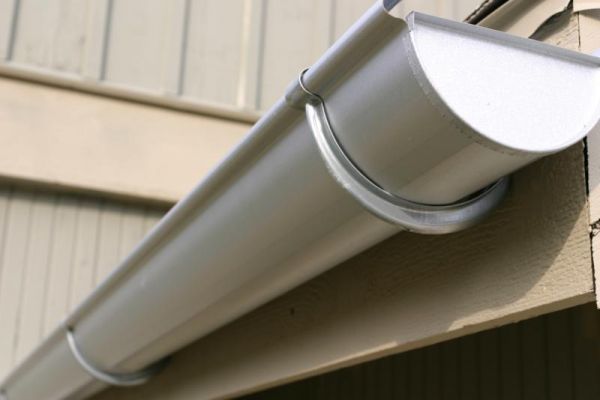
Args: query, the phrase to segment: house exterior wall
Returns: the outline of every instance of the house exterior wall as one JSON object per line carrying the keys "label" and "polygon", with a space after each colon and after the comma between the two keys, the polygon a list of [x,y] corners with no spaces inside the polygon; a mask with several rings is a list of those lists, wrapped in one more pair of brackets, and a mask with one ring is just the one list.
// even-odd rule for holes
{"label": "house exterior wall", "polygon": [[160,207],[106,200],[88,196],[59,193],[4,184],[0,185],[0,377],[4,375],[21,360],[47,335],[58,326],[59,322],[82,301],[85,296],[123,259],[162,216],[166,210]]}

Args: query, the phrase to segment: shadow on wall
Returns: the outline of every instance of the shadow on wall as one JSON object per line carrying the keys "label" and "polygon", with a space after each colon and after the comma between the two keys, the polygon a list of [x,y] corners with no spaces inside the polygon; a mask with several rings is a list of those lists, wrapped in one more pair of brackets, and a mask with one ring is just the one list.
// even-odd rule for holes
{"label": "shadow on wall", "polygon": [[[346,262],[199,341],[177,354],[167,370],[148,384],[137,389],[113,390],[98,395],[96,399],[162,398],[177,399],[215,397],[218,384],[235,382],[234,387],[260,389],[256,385],[278,376],[281,360],[285,360],[286,371],[293,370],[297,379],[378,357],[407,350],[490,327],[490,323],[499,324],[509,322],[511,318],[526,318],[522,312],[591,291],[591,266],[585,186],[583,150],[581,143],[557,155],[543,159],[514,175],[511,193],[502,206],[487,221],[467,231],[445,236],[424,236],[403,232]],[[569,306],[563,303],[555,308]]]}
{"label": "shadow on wall", "polygon": [[427,347],[369,362],[248,396],[244,400],[296,399],[300,400],[341,399],[399,400],[412,399],[563,399],[596,400],[600,397],[600,312],[592,302],[588,304],[542,316]]}

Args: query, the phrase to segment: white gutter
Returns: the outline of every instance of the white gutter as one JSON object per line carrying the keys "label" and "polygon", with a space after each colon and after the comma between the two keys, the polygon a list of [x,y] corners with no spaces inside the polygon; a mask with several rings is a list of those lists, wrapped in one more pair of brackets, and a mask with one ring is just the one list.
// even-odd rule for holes
{"label": "white gutter", "polygon": [[[583,138],[600,118],[600,60],[592,57],[486,29],[419,14],[410,15],[406,22],[387,13],[397,2],[387,0],[372,7],[306,74],[255,126],[247,137],[190,195],[180,202],[102,285],[44,343],[0,385],[9,400],[83,398],[105,386],[83,368],[93,371],[98,379],[119,384],[137,376],[115,374],[139,370],[403,229],[426,233],[451,232],[474,224],[498,204],[507,186],[502,177],[543,156],[565,148]],[[74,329],[70,347],[67,337],[68,328]]]}

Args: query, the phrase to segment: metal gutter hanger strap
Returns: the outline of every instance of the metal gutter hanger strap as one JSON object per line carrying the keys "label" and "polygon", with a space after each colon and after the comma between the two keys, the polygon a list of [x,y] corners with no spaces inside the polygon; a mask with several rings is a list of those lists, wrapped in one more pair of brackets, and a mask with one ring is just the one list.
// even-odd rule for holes
{"label": "metal gutter hanger strap", "polygon": [[135,386],[144,384],[152,377],[162,370],[169,361],[169,357],[162,359],[140,371],[129,373],[117,373],[104,371],[97,367],[92,363],[87,360],[79,348],[75,338],[73,329],[68,326],[66,334],[69,347],[74,357],[84,370],[96,379],[109,385],[116,386]]}
{"label": "metal gutter hanger strap", "polygon": [[373,214],[380,218],[410,231],[429,234],[438,234],[454,232],[468,227],[476,223],[495,208],[504,197],[508,188],[508,178],[503,178],[474,195],[463,201],[447,205],[434,206],[415,203],[394,195],[381,187],[362,172],[345,152],[331,127],[323,99],[318,95],[309,90],[304,83],[303,79],[306,69],[299,75],[298,84],[306,99],[305,108],[308,121],[316,142],[329,171],[340,185],[345,189],[364,207]]}

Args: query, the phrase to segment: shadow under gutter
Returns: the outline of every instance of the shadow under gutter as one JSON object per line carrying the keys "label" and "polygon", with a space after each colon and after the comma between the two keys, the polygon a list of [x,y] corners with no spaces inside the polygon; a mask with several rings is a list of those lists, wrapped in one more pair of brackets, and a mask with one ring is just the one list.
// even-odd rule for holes
{"label": "shadow under gutter", "polygon": [[[448,233],[474,225],[498,205],[507,189],[506,175],[544,156],[561,150],[582,139],[600,118],[600,59],[483,28],[414,13],[403,19],[393,16],[395,0],[376,3],[313,67],[301,74],[286,93],[215,170],[169,212],[156,228],[48,339],[0,384],[7,400],[67,399],[84,398],[109,385],[141,384],[166,363],[164,357],[403,229],[426,234]],[[569,83],[558,77],[570,75]]]}

